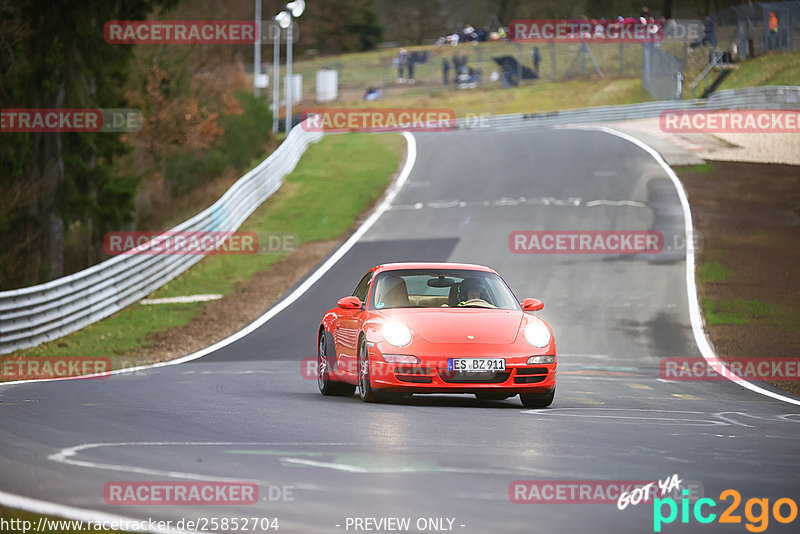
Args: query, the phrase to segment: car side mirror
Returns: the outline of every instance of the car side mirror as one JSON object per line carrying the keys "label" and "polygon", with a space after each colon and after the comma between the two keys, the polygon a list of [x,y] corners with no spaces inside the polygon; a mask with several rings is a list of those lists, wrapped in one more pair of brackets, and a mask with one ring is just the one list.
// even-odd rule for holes
{"label": "car side mirror", "polygon": [[527,298],[523,300],[522,305],[523,311],[537,311],[543,309],[544,305],[542,301],[532,298]]}
{"label": "car side mirror", "polygon": [[337,304],[339,308],[346,309],[357,309],[362,307],[362,301],[358,297],[352,296],[347,296],[349,297],[344,297],[338,300]]}

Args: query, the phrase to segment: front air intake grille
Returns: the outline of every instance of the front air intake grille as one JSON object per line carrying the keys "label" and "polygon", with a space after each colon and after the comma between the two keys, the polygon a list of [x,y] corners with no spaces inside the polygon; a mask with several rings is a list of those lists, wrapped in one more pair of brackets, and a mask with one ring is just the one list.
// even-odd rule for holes
{"label": "front air intake grille", "polygon": [[514,382],[518,384],[523,384],[536,383],[544,381],[548,377],[545,375],[539,375],[535,376],[519,376],[515,377]]}
{"label": "front air intake grille", "polygon": [[439,373],[442,380],[447,383],[485,384],[493,384],[502,383],[508,380],[511,372],[493,373],[457,372],[440,370]]}
{"label": "front air intake grille", "polygon": [[546,375],[549,369],[542,367],[533,367],[531,368],[517,368],[517,376],[524,375],[539,375],[543,374]]}
{"label": "front air intake grille", "polygon": [[432,378],[429,376],[407,375],[402,375],[396,373],[395,376],[399,381],[411,383],[419,383],[428,384],[432,382]]}
{"label": "front air intake grille", "polygon": [[399,366],[395,368],[395,374],[418,375],[430,375],[430,369],[425,367],[409,366]]}
{"label": "front air intake grille", "polygon": [[548,369],[544,367],[532,367],[528,368],[517,368],[514,383],[519,384],[528,384],[541,382],[547,379],[548,373]]}

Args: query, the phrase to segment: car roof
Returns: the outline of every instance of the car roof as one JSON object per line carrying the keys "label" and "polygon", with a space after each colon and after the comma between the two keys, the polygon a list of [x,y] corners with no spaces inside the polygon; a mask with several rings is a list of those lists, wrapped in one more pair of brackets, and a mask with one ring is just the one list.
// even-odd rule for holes
{"label": "car roof", "polygon": [[403,262],[401,263],[392,263],[382,264],[375,267],[376,274],[379,272],[396,270],[417,269],[449,269],[470,270],[497,273],[492,269],[482,265],[463,263],[431,262]]}

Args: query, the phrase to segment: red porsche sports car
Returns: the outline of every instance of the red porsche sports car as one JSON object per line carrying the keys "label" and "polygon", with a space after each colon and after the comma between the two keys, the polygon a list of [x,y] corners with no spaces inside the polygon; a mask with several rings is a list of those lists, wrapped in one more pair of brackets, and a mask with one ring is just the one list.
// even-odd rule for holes
{"label": "red porsche sports car", "polygon": [[396,263],[375,266],[361,279],[352,295],[338,300],[338,306],[325,314],[318,329],[318,386],[323,395],[350,396],[358,389],[360,398],[368,403],[389,398],[394,394],[437,393],[473,393],[480,399],[505,399],[518,394],[525,407],[547,407],[553,402],[556,383],[556,350],[551,328],[529,312],[543,309],[543,302],[526,298],[521,305],[501,277],[492,269],[480,265],[448,263]]}

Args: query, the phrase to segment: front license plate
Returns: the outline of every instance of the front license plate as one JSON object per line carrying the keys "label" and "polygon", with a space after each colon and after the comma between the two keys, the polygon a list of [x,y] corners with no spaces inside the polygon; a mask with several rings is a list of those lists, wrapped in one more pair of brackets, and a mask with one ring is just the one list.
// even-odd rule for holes
{"label": "front license plate", "polygon": [[505,371],[505,358],[450,358],[448,361],[448,371],[463,372],[488,372]]}

